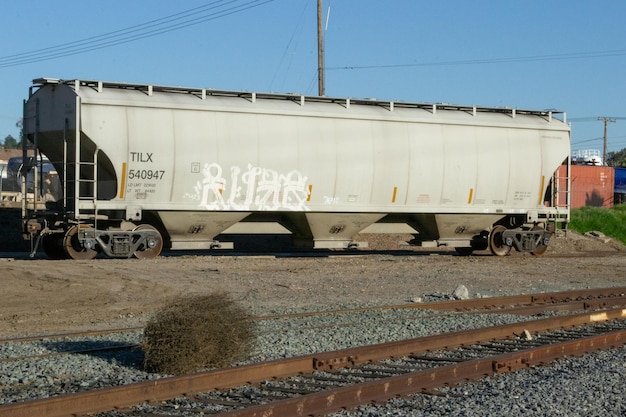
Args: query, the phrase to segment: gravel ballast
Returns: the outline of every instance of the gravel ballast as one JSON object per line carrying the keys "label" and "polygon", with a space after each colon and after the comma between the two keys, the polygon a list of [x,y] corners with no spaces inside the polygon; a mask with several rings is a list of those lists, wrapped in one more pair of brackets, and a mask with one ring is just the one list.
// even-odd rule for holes
{"label": "gravel ballast", "polygon": [[[451,388],[442,388],[438,396],[420,394],[404,398],[396,398],[385,404],[362,406],[356,410],[337,413],[333,416],[483,416],[487,415],[510,416],[622,416],[625,410],[620,385],[626,376],[626,349],[614,349],[580,358],[558,361],[553,367],[524,370],[516,373],[497,376]],[[532,319],[520,316],[488,314],[454,314],[415,309],[394,309],[283,319],[264,320],[257,323],[258,341],[248,363],[402,339]],[[72,354],[0,363],[1,402],[5,403],[49,396],[64,392],[74,392],[159,378],[164,375],[150,374],[142,371],[140,350],[87,354]],[[5,358],[56,352],[68,349],[88,349],[100,346],[141,343],[141,331],[133,331],[80,339],[62,338],[0,346],[0,357]]]}
{"label": "gravel ballast", "polygon": [[[64,261],[28,260],[22,255],[0,257],[4,288],[0,295],[0,338],[141,326],[168,300],[186,294],[204,294],[216,291],[227,292],[254,316],[401,304],[445,299],[463,284],[470,298],[596,288],[626,286],[626,258],[620,245],[609,245],[574,235],[572,239],[553,239],[545,257],[540,258],[519,254],[497,258],[482,252],[470,257],[459,257],[446,250],[414,253],[346,254],[301,258],[266,256],[201,256],[186,254],[161,257],[152,261],[120,260]],[[559,362],[552,368],[535,368],[442,390],[440,395],[418,395],[336,414],[343,416],[521,416],[626,416],[620,385],[624,381],[626,353],[623,348]],[[380,310],[348,315],[266,320],[258,323],[258,340],[249,361],[258,361],[511,322],[528,318],[490,314],[476,315],[444,314],[415,309],[409,310]],[[163,377],[142,371],[142,353],[136,350],[109,353],[75,354],[0,363],[0,402],[17,401]],[[0,346],[0,359],[62,350],[66,345],[75,348],[141,342],[141,331],[98,336],[94,339],[51,339]],[[590,257],[590,251],[602,251]]]}

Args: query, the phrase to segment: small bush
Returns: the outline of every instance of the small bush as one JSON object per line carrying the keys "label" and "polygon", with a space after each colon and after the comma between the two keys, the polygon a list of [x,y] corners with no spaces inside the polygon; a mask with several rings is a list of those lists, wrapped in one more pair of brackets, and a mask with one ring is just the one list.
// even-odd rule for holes
{"label": "small bush", "polygon": [[145,329],[143,348],[145,357],[144,366],[147,371],[169,374],[187,373],[201,368],[214,367],[223,367],[248,356],[251,349],[254,337],[253,324],[248,314],[231,299],[225,292],[177,299],[162,309],[150,320]]}

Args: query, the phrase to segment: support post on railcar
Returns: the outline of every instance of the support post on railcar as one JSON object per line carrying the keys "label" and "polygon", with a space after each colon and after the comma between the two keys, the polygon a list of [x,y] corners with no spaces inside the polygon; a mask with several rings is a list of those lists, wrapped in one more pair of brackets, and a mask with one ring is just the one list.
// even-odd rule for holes
{"label": "support post on railcar", "polygon": [[[40,205],[43,201],[42,189],[43,181],[43,158],[39,150],[39,99],[35,100],[35,115],[28,115],[27,108],[27,102],[24,100],[23,113],[23,123],[33,123],[35,127],[32,138],[33,151],[29,154],[28,146],[29,142],[29,138],[22,130],[21,134],[22,148],[22,162],[19,172],[21,183],[21,210],[22,232],[23,238],[30,240],[30,244],[31,248],[30,257],[34,257],[39,246],[42,235],[43,227],[42,220],[35,218]],[[32,177],[32,186],[29,182],[29,177]]]}
{"label": "support post on railcar", "polygon": [[[30,239],[32,250],[33,239],[34,235],[39,234],[41,229],[38,223],[30,221],[30,213],[36,211],[37,205],[37,198],[38,176],[36,160],[38,141],[39,122],[38,118],[39,112],[39,100],[35,100],[35,115],[29,117],[34,117],[34,120],[28,121],[28,117],[26,109],[26,102],[24,102],[24,114],[23,118],[24,122],[34,122],[35,126],[33,137],[34,156],[31,158],[28,154],[28,136],[22,133],[22,163],[19,172],[21,183],[21,204],[22,208],[21,213],[23,230],[22,231],[25,239]],[[29,206],[28,173],[32,170],[33,174],[33,180],[32,207]]]}

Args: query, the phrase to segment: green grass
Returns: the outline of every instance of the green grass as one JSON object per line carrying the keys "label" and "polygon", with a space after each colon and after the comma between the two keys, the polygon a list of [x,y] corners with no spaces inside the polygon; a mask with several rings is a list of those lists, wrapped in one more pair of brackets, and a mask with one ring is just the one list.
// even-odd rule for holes
{"label": "green grass", "polygon": [[585,207],[572,210],[570,222],[567,227],[582,234],[591,231],[599,231],[610,237],[620,241],[626,245],[626,205],[619,205],[609,209],[593,207]]}

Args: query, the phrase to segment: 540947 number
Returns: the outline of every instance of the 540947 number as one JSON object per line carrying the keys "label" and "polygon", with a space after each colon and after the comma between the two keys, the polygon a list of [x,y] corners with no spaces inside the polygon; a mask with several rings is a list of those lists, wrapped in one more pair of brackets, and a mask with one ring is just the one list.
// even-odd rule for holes
{"label": "540947 number", "polygon": [[128,172],[128,179],[133,180],[133,179],[150,180],[161,180],[163,177],[165,172],[164,170],[160,170],[130,169]]}

